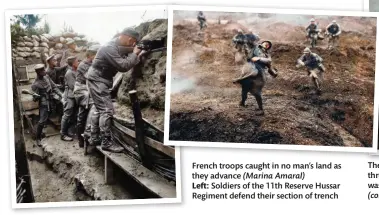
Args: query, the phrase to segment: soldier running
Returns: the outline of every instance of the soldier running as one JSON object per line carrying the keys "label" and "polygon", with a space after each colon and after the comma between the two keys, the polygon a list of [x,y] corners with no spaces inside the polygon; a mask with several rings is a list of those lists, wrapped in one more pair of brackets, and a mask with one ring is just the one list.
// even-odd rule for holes
{"label": "soldier running", "polygon": [[63,95],[59,90],[56,85],[46,73],[45,69],[43,64],[39,64],[35,66],[35,71],[37,76],[34,82],[31,87],[32,91],[36,94],[33,95],[33,100],[39,102],[39,119],[36,131],[36,137],[37,145],[41,147],[41,142],[43,129],[46,124],[50,114],[51,110],[51,103],[53,99],[60,100]]}
{"label": "soldier running", "polygon": [[206,22],[206,18],[203,13],[202,11],[199,11],[197,16],[197,20],[199,21],[200,26],[200,30],[204,30],[202,29],[205,28],[207,26]]}
{"label": "soldier running", "polygon": [[[112,141],[111,136],[111,130],[112,118],[114,114],[114,108],[111,97],[111,90],[113,83],[113,77],[119,72],[127,72],[140,62],[140,57],[147,51],[143,51],[136,46],[135,46],[139,38],[139,33],[130,28],[127,28],[122,31],[120,35],[99,49],[88,72],[88,77],[87,82],[90,95],[94,102],[94,104],[100,115],[100,130],[102,138],[101,146],[103,150],[107,150],[113,152],[122,152],[123,148]],[[125,59],[120,55],[118,46],[131,47],[135,48],[131,51]]]}
{"label": "soldier running", "polygon": [[[318,93],[321,92],[320,83],[321,80],[323,76],[323,72],[325,72],[325,68],[322,63],[323,59],[318,55],[316,53],[312,53],[310,49],[308,47],[304,49],[303,54],[298,60],[297,63],[296,67],[299,68],[303,66],[306,66],[309,75],[312,79],[317,89]],[[320,71],[319,72],[318,75],[316,70]]]}
{"label": "soldier running", "polygon": [[332,23],[327,26],[325,34],[329,37],[329,48],[335,47],[336,44],[339,38],[339,36],[341,33],[341,28],[339,24],[337,24],[336,20],[333,20]]}
{"label": "soldier running", "polygon": [[[87,73],[98,50],[101,46],[96,45],[89,47],[86,53],[86,59],[79,64],[77,71],[76,80],[74,88],[74,95],[76,103],[79,107],[78,111],[77,122],[77,136],[79,143],[79,147],[84,147],[84,140],[82,135],[86,128],[86,121],[88,113],[91,107],[90,107],[93,102],[94,101],[90,101],[88,88],[87,87]],[[94,133],[99,133],[98,131]]]}
{"label": "soldier running", "polygon": [[65,75],[65,82],[64,103],[64,110],[62,119],[61,124],[61,139],[65,141],[73,141],[73,138],[68,135],[68,130],[73,119],[75,113],[76,101],[75,103],[74,90],[75,82],[76,80],[77,70],[79,63],[78,59],[74,56],[72,56],[67,59],[67,63],[69,67],[68,70]]}

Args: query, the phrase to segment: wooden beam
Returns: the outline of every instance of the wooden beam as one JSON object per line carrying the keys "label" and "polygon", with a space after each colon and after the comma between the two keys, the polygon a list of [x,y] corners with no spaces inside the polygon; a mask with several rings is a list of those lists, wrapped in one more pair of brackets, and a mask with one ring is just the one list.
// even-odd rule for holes
{"label": "wooden beam", "polygon": [[145,147],[145,139],[144,122],[142,118],[142,114],[140,108],[140,106],[137,95],[137,91],[133,90],[129,92],[130,99],[132,104],[132,108],[135,122],[135,136],[138,147],[138,151],[143,164],[148,167],[152,167],[151,157]]}
{"label": "wooden beam", "polygon": [[[148,137],[145,137],[145,143],[149,146],[165,154],[170,157],[175,159],[175,149],[169,146],[163,145],[163,143],[161,143]],[[122,131],[124,133],[133,138],[135,138],[135,132],[132,130],[123,126],[119,123],[117,121],[113,121],[114,126],[118,129]]]}
{"label": "wooden beam", "polygon": [[105,170],[104,175],[105,173],[105,182],[106,184],[110,184],[114,183],[114,169],[113,164],[108,157],[108,156],[105,155],[104,158],[104,162]]}

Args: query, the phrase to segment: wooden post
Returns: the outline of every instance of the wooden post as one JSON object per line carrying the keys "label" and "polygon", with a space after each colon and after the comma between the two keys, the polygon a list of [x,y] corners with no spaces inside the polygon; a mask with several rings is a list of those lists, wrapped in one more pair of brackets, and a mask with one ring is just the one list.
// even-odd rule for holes
{"label": "wooden post", "polygon": [[138,152],[141,158],[143,165],[144,165],[149,168],[151,167],[151,160],[146,150],[145,143],[144,122],[141,112],[136,90],[131,90],[133,91],[129,91],[129,94],[132,105],[133,113],[135,121],[135,132],[136,140],[138,147]]}
{"label": "wooden post", "polygon": [[108,184],[112,184],[114,181],[114,169],[113,164],[105,154],[104,156],[105,164],[104,162],[105,170],[105,183]]}

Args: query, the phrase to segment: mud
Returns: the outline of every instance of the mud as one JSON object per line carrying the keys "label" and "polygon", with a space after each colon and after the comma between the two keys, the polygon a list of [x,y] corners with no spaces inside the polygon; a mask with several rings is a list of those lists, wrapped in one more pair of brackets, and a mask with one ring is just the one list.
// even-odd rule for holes
{"label": "mud", "polygon": [[[338,49],[327,50],[327,40],[321,41],[313,51],[323,57],[326,70],[323,78],[321,95],[317,95],[305,69],[296,69],[296,60],[302,55],[302,51],[308,44],[303,33],[303,23],[307,24],[308,16],[299,16],[295,19],[278,19],[273,15],[267,18],[249,17],[243,19],[236,17],[226,24],[209,24],[204,32],[199,32],[196,22],[184,18],[176,20],[173,31],[172,86],[186,86],[171,93],[170,118],[170,140],[221,142],[231,142],[316,145],[370,147],[372,143],[373,103],[375,67],[375,22],[366,18],[355,18],[353,26],[348,24],[354,17],[334,17],[341,25],[343,29]],[[274,79],[269,76],[263,93],[265,116],[258,116],[254,113],[257,106],[253,97],[249,95],[246,108],[239,107],[241,90],[239,85],[232,84],[232,80],[240,75],[241,67],[235,60],[236,50],[232,48],[231,40],[238,28],[258,30],[262,40],[270,40],[274,44],[271,52],[274,66],[279,70],[279,77]],[[329,23],[328,16],[317,19],[323,26]]]}

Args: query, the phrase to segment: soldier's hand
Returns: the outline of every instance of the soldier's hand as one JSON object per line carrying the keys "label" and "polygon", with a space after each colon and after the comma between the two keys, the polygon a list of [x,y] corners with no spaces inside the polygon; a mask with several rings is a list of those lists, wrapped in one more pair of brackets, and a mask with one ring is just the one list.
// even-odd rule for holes
{"label": "soldier's hand", "polygon": [[260,61],[260,57],[253,57],[252,60],[254,62],[258,61],[259,59]]}
{"label": "soldier's hand", "polygon": [[137,55],[137,56],[141,53],[142,49],[139,49],[136,45],[133,50],[133,53]]}

